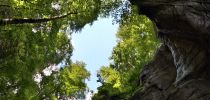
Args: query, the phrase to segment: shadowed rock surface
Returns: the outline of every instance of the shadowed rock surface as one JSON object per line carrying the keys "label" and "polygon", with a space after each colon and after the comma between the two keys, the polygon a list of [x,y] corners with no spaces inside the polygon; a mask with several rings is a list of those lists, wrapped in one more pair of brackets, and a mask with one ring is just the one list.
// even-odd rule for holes
{"label": "shadowed rock surface", "polygon": [[158,36],[162,41],[163,44],[157,52],[155,57],[149,64],[145,66],[140,76],[141,78],[141,84],[143,85],[144,89],[138,92],[133,96],[132,100],[210,100],[210,1],[206,0],[130,0],[133,4],[138,6],[140,14],[144,14],[148,16],[156,25],[158,30]]}

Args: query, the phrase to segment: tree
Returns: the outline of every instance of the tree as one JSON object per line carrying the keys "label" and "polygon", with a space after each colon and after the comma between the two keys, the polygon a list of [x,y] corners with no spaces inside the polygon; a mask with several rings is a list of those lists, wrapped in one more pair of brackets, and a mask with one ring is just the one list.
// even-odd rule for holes
{"label": "tree", "polygon": [[53,72],[50,76],[44,76],[43,74],[43,78],[42,80],[39,84],[40,86],[39,91],[40,91],[37,96],[40,99],[60,99],[77,98],[79,98],[78,99],[82,97],[84,98],[85,96],[84,92],[85,92],[87,87],[85,83],[85,80],[89,78],[90,74],[85,68],[85,64],[82,62],[75,62],[77,63],[73,63],[70,65],[60,69],[61,70],[57,72]]}
{"label": "tree", "polygon": [[98,72],[97,74],[98,80],[98,82],[102,83],[102,86],[98,87],[98,93],[94,95],[93,100],[105,100],[103,99],[110,100],[123,99],[121,95],[124,93],[120,93],[122,90],[122,86],[121,88],[122,83],[121,82],[122,78],[119,72],[119,71],[116,70],[108,66],[102,66]]}
{"label": "tree", "polygon": [[[99,79],[102,84],[103,85],[97,89],[99,89],[99,93],[94,96],[94,100],[103,100],[109,97],[117,96],[119,100],[120,98],[127,99],[132,96],[133,93],[138,90],[141,86],[139,82],[140,80],[138,76],[140,75],[142,67],[150,61],[154,54],[155,50],[159,47],[159,43],[155,36],[153,24],[146,16],[139,16],[137,10],[138,9],[134,6],[132,9],[131,13],[126,15],[120,24],[120,27],[117,34],[118,40],[118,44],[114,47],[113,52],[110,59],[114,62],[107,67],[102,67],[99,72],[98,75]],[[101,92],[105,90],[109,93],[106,96]]]}
{"label": "tree", "polygon": [[[1,78],[2,76],[1,81],[5,83],[1,84],[3,89],[5,88],[5,92],[1,90],[1,97],[9,98],[14,96],[8,95],[13,92],[12,91],[17,90],[18,90],[17,94],[16,95],[21,98],[29,98],[24,96],[31,96],[30,95],[31,95],[36,92],[36,91],[37,90],[32,88],[37,88],[37,86],[33,80],[32,76],[36,74],[36,73],[40,73],[43,69],[49,66],[54,64],[58,64],[62,61],[70,62],[69,57],[71,56],[72,48],[70,41],[67,37],[67,34],[54,30],[46,34],[45,32],[48,31],[45,26],[42,30],[37,30],[37,32],[32,32],[33,26],[27,25],[17,25],[21,28],[19,28],[16,26],[1,27],[2,31],[0,32],[2,33],[1,38],[2,53],[3,57],[1,57]],[[31,88],[33,90],[27,90],[28,88],[30,89]],[[57,24],[55,21],[53,25]],[[28,91],[31,91],[29,95]]]}
{"label": "tree", "polygon": [[[111,1],[103,0],[43,0],[0,0],[0,33],[1,31],[0,40],[0,89],[0,99],[35,99],[40,97],[36,94],[43,96],[44,95],[49,96],[46,94],[51,92],[52,91],[47,91],[43,88],[45,90],[40,90],[40,86],[35,82],[33,76],[37,75],[37,73],[43,73],[43,70],[53,65],[58,65],[62,63],[65,66],[71,66],[59,71],[58,74],[53,74],[50,76],[46,76],[42,75],[43,83],[46,79],[49,85],[49,87],[53,87],[55,84],[50,81],[60,80],[57,82],[66,81],[67,77],[61,77],[61,74],[68,74],[68,68],[73,67],[71,64],[71,58],[73,48],[70,42],[71,40],[71,33],[81,30],[85,25],[91,23],[95,20],[100,16],[107,16],[111,14],[109,12],[113,11],[121,4],[120,0]],[[76,92],[79,94],[80,89],[77,89],[73,91],[61,89],[58,89],[62,95],[68,95],[75,94],[72,92]],[[85,79],[87,75],[83,68],[80,69],[85,73],[84,77],[75,77],[74,81],[82,83],[78,85],[82,85],[78,88],[84,89],[85,85],[77,78]],[[45,91],[45,94],[41,95],[38,91]],[[57,98],[58,98],[58,95],[52,94]],[[63,86],[68,85],[63,83],[62,82]]]}
{"label": "tree", "polygon": [[[88,75],[84,68],[79,67],[75,67],[72,64],[70,57],[71,57],[73,48],[70,42],[72,32],[76,32],[82,29],[86,24],[90,24],[99,17],[105,17],[110,16],[115,17],[116,21],[120,23],[121,27],[118,36],[120,38],[118,44],[114,49],[111,59],[115,62],[109,65],[110,68],[104,69],[104,71],[110,73],[111,77],[102,72],[101,75],[104,81],[104,90],[106,90],[112,94],[110,91],[115,90],[114,94],[122,98],[119,94],[122,93],[130,93],[138,86],[137,82],[139,78],[133,76],[136,76],[141,68],[142,64],[146,63],[151,56],[153,51],[152,48],[156,47],[154,41],[156,40],[150,38],[152,32],[150,27],[144,27],[151,25],[150,21],[144,17],[138,17],[134,9],[130,7],[128,1],[122,0],[47,0],[0,0],[0,30],[1,34],[0,39],[0,82],[1,82],[0,87],[1,88],[0,95],[0,99],[33,99],[48,98],[52,99],[67,98],[71,95],[83,94],[79,92],[84,90],[85,85],[81,80],[86,79]],[[55,72],[49,76],[43,75],[43,70],[62,63],[66,67],[62,70]],[[73,78],[68,76],[74,75],[76,73],[71,73],[74,69],[79,70],[83,72],[83,77],[78,77],[77,74]],[[43,77],[39,85],[33,77],[37,75],[38,72]],[[142,20],[143,24],[137,23],[137,22]],[[150,49],[145,49],[142,45],[142,44]],[[72,90],[71,86],[77,88]],[[127,88],[122,88],[125,86],[131,86]],[[120,75],[116,77],[113,75],[118,75],[120,72]],[[127,37],[126,33],[130,33]],[[117,79],[117,81],[113,81],[113,79]],[[78,86],[73,83],[78,83]],[[131,29],[131,32],[127,31]],[[83,66],[80,63],[79,66]],[[139,44],[136,42],[143,43]],[[144,60],[139,60],[143,58]],[[149,51],[149,55],[147,55]],[[71,69],[71,67],[75,68]]]}

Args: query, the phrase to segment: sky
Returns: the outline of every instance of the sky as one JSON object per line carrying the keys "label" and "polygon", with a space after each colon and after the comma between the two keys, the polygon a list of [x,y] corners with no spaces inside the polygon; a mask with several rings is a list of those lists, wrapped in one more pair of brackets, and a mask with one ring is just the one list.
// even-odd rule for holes
{"label": "sky", "polygon": [[102,19],[100,18],[91,25],[86,25],[82,30],[81,32],[72,34],[72,42],[74,49],[72,59],[73,62],[78,61],[82,61],[86,63],[86,67],[88,71],[89,70],[91,74],[90,81],[87,81],[87,84],[90,90],[92,90],[95,92],[97,92],[97,87],[100,86],[100,83],[95,82],[97,81],[96,73],[97,75],[97,70],[99,70],[101,66],[108,65],[110,61],[109,58],[111,55],[113,47],[116,45],[116,35],[118,28],[119,25],[117,24],[112,25],[112,19],[110,18],[104,18]]}

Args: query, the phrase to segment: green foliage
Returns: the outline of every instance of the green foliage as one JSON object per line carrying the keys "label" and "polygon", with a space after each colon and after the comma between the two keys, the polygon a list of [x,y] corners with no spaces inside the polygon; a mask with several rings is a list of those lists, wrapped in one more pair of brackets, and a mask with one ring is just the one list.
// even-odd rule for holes
{"label": "green foliage", "polygon": [[[1,29],[1,45],[2,49],[0,61],[1,71],[0,69],[1,76],[0,80],[5,83],[1,84],[4,91],[0,91],[2,99],[3,98],[8,98],[17,96],[18,97],[24,99],[29,98],[35,96],[36,89],[38,89],[38,87],[33,79],[33,75],[40,72],[47,67],[53,64],[58,64],[62,61],[70,62],[69,57],[71,56],[72,48],[70,41],[66,34],[62,32],[56,32],[55,30],[48,32],[46,32],[45,27],[41,30],[36,32],[37,33],[32,32],[33,27],[36,27],[33,25],[20,25],[16,26],[6,26],[2,28]],[[16,94],[10,95],[14,90],[18,90]],[[27,91],[31,91],[32,92],[27,92]],[[8,87],[10,91],[8,91]]]}
{"label": "green foliage", "polygon": [[[70,57],[71,57],[73,48],[70,42],[71,38],[71,33],[81,30],[85,25],[93,22],[99,17],[106,17],[110,16],[115,17],[116,21],[120,23],[120,28],[117,36],[119,38],[117,46],[114,49],[111,58],[113,61],[109,67],[102,67],[98,75],[103,85],[99,89],[99,93],[93,98],[98,99],[103,99],[107,96],[107,99],[118,99],[127,98],[138,86],[138,76],[142,67],[152,56],[155,48],[158,46],[156,40],[154,39],[152,23],[144,16],[138,16],[134,8],[131,9],[128,2],[124,0],[0,0],[0,78],[0,99],[5,100],[22,99],[20,100],[37,99],[65,99],[75,97],[84,96],[84,92],[86,85],[84,80],[88,78],[90,74],[85,68],[85,64],[80,62],[72,63]],[[62,63],[65,67],[57,71],[51,70],[52,74],[48,76],[42,71],[54,65],[58,65]],[[42,80],[40,82],[36,82],[34,76],[40,75]]]}
{"label": "green foliage", "polygon": [[[90,74],[85,69],[83,63],[71,64],[70,56],[71,57],[73,48],[70,42],[72,32],[81,30],[85,25],[91,23],[96,20],[98,16],[102,16],[104,12],[108,12],[116,8],[118,3],[113,2],[112,0],[108,1],[104,0],[0,0],[0,69],[0,99],[4,100],[11,99],[18,99],[25,100],[32,99],[41,99],[46,98],[55,99],[59,96],[63,95],[63,99],[73,95],[81,95],[83,90],[87,87],[84,81]],[[49,67],[49,66],[61,64],[61,63],[68,67],[63,68],[65,69],[53,73],[50,77],[43,74],[43,70]],[[42,77],[42,81],[38,85],[34,80],[34,76],[40,73]],[[5,23],[3,22],[8,22],[13,20],[13,23]],[[52,19],[51,21],[47,20],[48,19]],[[25,20],[31,21],[30,23]],[[73,13],[75,14],[68,14]]]}
{"label": "green foliage", "polygon": [[[72,63],[72,64],[61,69],[60,70],[59,72],[55,72],[53,73],[49,76],[43,76],[43,78],[40,84],[40,91],[37,96],[38,97],[41,99],[53,99],[51,98],[65,99],[71,97],[77,98],[77,96],[81,97],[82,94],[86,89],[85,79],[88,79],[90,75],[90,74],[85,68],[85,64],[82,62],[75,62],[77,63]],[[84,97],[84,94],[83,95]]]}
{"label": "green foliage", "polygon": [[85,79],[87,79],[90,75],[90,74],[85,68],[85,64],[81,62],[76,62],[76,63],[71,65],[71,67],[65,68],[63,70],[61,74],[61,81],[63,82],[64,86],[61,86],[61,88],[63,91],[67,91],[65,92],[70,95],[79,91],[84,91],[86,88]]}
{"label": "green foliage", "polygon": [[120,73],[116,70],[109,67],[108,67],[102,66],[104,67],[101,67],[100,71],[98,73],[98,77],[100,77],[100,79],[98,81],[102,83],[113,84],[114,89],[115,88],[119,88],[121,85],[120,81],[121,81]]}
{"label": "green foliage", "polygon": [[[120,27],[117,34],[118,40],[116,47],[114,47],[113,52],[111,58],[112,61],[113,59],[113,63],[111,63],[109,67],[102,67],[100,71],[98,73],[99,80],[102,84],[102,86],[98,88],[99,90],[98,94],[94,95],[94,100],[103,100],[110,97],[117,96],[121,96],[118,98],[122,98],[127,99],[131,96],[133,92],[140,88],[139,77],[142,67],[152,58],[154,53],[156,49],[159,45],[158,40],[155,39],[155,35],[153,27],[153,24],[147,17],[138,15],[137,11],[135,7],[133,7],[131,13],[124,17],[120,24]],[[108,94],[109,95],[103,96],[105,95],[101,94],[105,89]],[[106,85],[109,84],[108,86]],[[117,85],[117,90],[116,88]],[[114,93],[112,92],[115,91]],[[124,95],[119,95],[122,94]]]}
{"label": "green foliage", "polygon": [[118,88],[113,88],[113,84],[106,83],[102,83],[104,84],[97,89],[99,90],[97,94],[96,93],[92,99],[95,100],[123,100],[126,98],[123,98],[123,95],[126,95],[121,92],[120,91]]}

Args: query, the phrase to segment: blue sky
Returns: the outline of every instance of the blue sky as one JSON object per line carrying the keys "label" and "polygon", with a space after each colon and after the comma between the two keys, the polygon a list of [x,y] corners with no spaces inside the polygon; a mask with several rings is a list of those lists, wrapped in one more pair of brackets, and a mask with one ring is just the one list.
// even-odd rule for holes
{"label": "blue sky", "polygon": [[96,93],[97,87],[101,84],[96,82],[97,78],[96,76],[97,72],[97,70],[99,70],[101,66],[105,65],[109,65],[109,58],[111,55],[112,50],[113,48],[116,44],[116,38],[115,34],[117,33],[118,25],[116,24],[113,25],[112,23],[112,19],[110,18],[102,18],[104,19],[99,19],[92,24],[94,25],[86,25],[83,30],[79,33],[74,33],[72,36],[72,43],[74,47],[74,49],[72,59],[74,61],[79,60],[77,61],[82,61],[86,63],[86,67],[91,73],[90,81],[87,81],[87,84],[90,89],[95,91]]}

